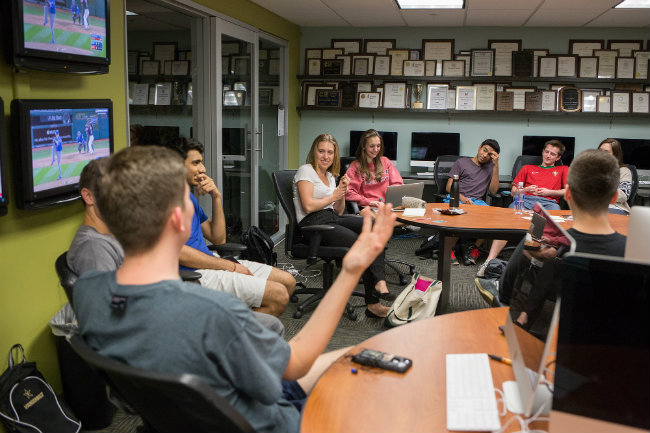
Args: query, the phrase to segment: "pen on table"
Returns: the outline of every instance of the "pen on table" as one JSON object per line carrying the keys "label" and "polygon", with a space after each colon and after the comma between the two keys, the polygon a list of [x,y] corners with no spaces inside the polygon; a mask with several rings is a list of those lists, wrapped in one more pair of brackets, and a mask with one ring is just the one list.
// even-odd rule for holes
{"label": "pen on table", "polygon": [[502,357],[496,355],[490,354],[487,355],[492,359],[503,363],[508,365],[512,365],[512,361],[508,358]]}

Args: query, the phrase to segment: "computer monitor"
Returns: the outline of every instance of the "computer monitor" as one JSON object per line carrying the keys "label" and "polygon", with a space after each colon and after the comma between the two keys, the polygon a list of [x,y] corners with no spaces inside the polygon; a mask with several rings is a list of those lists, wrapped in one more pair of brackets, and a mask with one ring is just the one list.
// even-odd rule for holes
{"label": "computer monitor", "polygon": [[[575,254],[564,259],[562,277],[561,302],[552,411],[549,430],[553,433],[565,433],[579,431],[594,433],[605,432],[647,432],[650,428],[650,317],[650,264],[627,261],[621,258],[583,254]],[[577,421],[579,429],[575,429]]]}
{"label": "computer monitor", "polygon": [[143,132],[142,143],[148,145],[160,145],[164,146],[170,143],[172,143],[180,137],[180,128],[177,126],[159,126],[143,125]]}
{"label": "computer monitor", "polygon": [[[377,131],[381,135],[384,143],[384,156],[393,161],[397,161],[397,143],[398,133],[390,131]],[[349,156],[354,157],[356,153],[362,134],[366,131],[350,130],[350,137]]]}
{"label": "computer monitor", "polygon": [[245,128],[222,128],[222,159],[225,161],[246,161],[245,146]]}
{"label": "computer monitor", "polygon": [[623,163],[634,165],[639,170],[646,170],[650,171],[650,139],[639,139],[617,138],[621,145],[623,153]]}
{"label": "computer monitor", "polygon": [[6,215],[8,207],[8,199],[6,177],[7,153],[5,148],[4,113],[4,104],[2,99],[0,97],[0,119],[3,119],[0,123],[0,216]]}
{"label": "computer monitor", "polygon": [[543,230],[541,238],[541,248],[547,253],[553,250],[556,258],[543,261],[531,259],[532,266],[522,266],[510,300],[510,307],[504,328],[516,382],[508,381],[503,384],[506,406],[510,412],[523,414],[527,416],[537,413],[549,413],[551,404],[551,391],[540,382],[550,380],[546,377],[545,370],[549,353],[549,348],[556,330],[559,312],[559,302],[557,302],[557,282],[559,278],[562,254],[575,252],[575,241],[555,220],[544,208],[536,205],[533,210],[544,218],[533,218],[527,239],[535,232],[534,225],[540,224],[538,220],[543,220]]}
{"label": "computer monitor", "polygon": [[563,165],[569,166],[574,157],[575,145],[575,137],[561,136],[544,136],[524,135],[522,139],[522,155],[526,155],[541,156],[547,141],[554,139],[561,141],[565,147],[565,151],[562,156],[561,159]]}
{"label": "computer monitor", "polygon": [[413,132],[411,135],[411,159],[410,163],[411,167],[427,167],[429,171],[433,171],[437,157],[443,155],[459,155],[460,145],[460,133],[424,132]]}
{"label": "computer monitor", "polygon": [[14,131],[13,147],[16,159],[14,169],[16,181],[16,204],[19,209],[36,209],[70,201],[79,198],[78,184],[81,171],[90,160],[110,155],[114,150],[113,133],[112,101],[108,100],[25,100],[17,99],[12,101],[12,123]]}

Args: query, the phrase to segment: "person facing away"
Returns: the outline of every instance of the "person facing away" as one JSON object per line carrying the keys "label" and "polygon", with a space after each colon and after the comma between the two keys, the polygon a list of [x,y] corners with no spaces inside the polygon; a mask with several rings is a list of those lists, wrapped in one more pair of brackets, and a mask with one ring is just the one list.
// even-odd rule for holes
{"label": "person facing away", "polygon": [[208,249],[205,238],[216,245],[226,243],[226,226],[221,194],[214,182],[207,174],[203,161],[204,145],[196,140],[184,138],[179,138],[173,148],[184,157],[186,172],[186,180],[198,196],[205,195],[211,199],[212,219],[208,218],[192,191],[188,195],[195,210],[190,238],[180,251],[180,264],[182,268],[198,271],[201,275],[200,284],[216,290],[232,293],[256,311],[278,316],[285,310],[296,283],[292,275],[285,271],[262,263],[238,259],[238,263],[222,258]]}
{"label": "person facing away", "polygon": [[[471,158],[467,157],[462,157],[455,161],[449,173],[449,177],[446,187],[446,191],[450,194],[454,175],[459,175],[459,197],[461,203],[466,204],[487,205],[484,200],[485,195],[488,190],[493,194],[497,194],[499,182],[499,168],[498,164],[500,149],[499,143],[493,139],[486,139],[479,146],[476,156]],[[445,202],[449,202],[449,194],[445,200]]]}
{"label": "person facing away", "polygon": [[357,202],[359,206],[368,206],[375,207],[385,199],[387,187],[391,185],[399,185],[404,183],[402,178],[398,171],[388,158],[384,156],[384,142],[380,134],[375,129],[369,129],[362,134],[355,156],[356,160],[350,165],[345,174],[349,180],[345,200]]}
{"label": "person facing away", "polygon": [[614,156],[618,160],[620,171],[620,175],[618,191],[618,196],[615,203],[609,205],[609,212],[612,213],[627,215],[631,210],[628,201],[632,188],[632,174],[630,170],[623,162],[623,152],[622,147],[619,141],[613,138],[607,138],[600,143],[598,149],[606,152]]}
{"label": "person facing away", "polygon": [[[608,209],[609,204],[615,202],[618,196],[618,190],[620,171],[617,160],[606,152],[590,149],[582,152],[574,159],[569,169],[564,196],[572,212],[574,225],[567,231],[576,242],[576,252],[622,257],[625,250],[626,237],[613,229],[610,223]],[[482,292],[488,292],[501,303],[508,304],[515,285],[517,276],[530,262],[530,257],[524,256],[524,240],[522,240],[509,261],[504,272],[499,281],[488,280],[481,278],[476,279],[477,288]],[[493,306],[499,303],[487,300]],[[542,249],[541,255],[548,253]]]}
{"label": "person facing away", "polygon": [[84,167],[81,173],[79,183],[79,189],[84,207],[84,218],[71,243],[66,256],[68,266],[75,274],[79,276],[90,270],[98,270],[105,271],[117,269],[124,259],[124,252],[119,242],[113,237],[98,211],[95,198],[97,183],[108,163],[108,158],[93,159]]}
{"label": "person facing away", "polygon": [[75,285],[75,302],[81,337],[98,353],[139,368],[168,373],[186,373],[198,375],[221,395],[259,432],[298,432],[300,427],[300,408],[321,373],[347,349],[322,354],[341,317],[348,299],[363,271],[383,249],[392,232],[395,218],[389,206],[380,206],[374,224],[366,213],[361,234],[343,259],[340,273],[304,327],[288,342],[261,326],[246,305],[232,295],[180,280],[178,272],[179,252],[190,236],[194,211],[183,160],[169,149],[152,146],[138,146],[125,149],[112,156],[97,191],[98,207],[110,230],[124,247],[125,259],[118,271],[86,273]]}

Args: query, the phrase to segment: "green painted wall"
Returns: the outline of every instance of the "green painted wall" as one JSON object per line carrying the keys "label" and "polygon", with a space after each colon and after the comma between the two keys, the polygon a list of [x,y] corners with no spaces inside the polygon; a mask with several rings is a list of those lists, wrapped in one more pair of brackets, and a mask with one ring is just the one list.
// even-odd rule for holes
{"label": "green painted wall", "polygon": [[[54,268],[55,258],[66,250],[83,216],[82,204],[78,202],[40,211],[21,211],[16,209],[13,200],[13,177],[15,173],[11,163],[13,157],[10,155],[8,167],[10,206],[8,215],[0,218],[0,354],[0,370],[4,370],[6,355],[11,345],[19,341],[25,348],[28,359],[36,361],[40,369],[57,391],[61,389],[53,338],[47,323],[67,300],[59,285]],[[4,61],[0,62],[0,96],[4,102],[5,116],[3,120],[5,128],[4,141],[9,144],[9,109],[11,100],[19,98],[111,98],[114,106],[114,134],[117,150],[126,147],[126,125],[124,29],[123,4],[120,0],[111,3],[111,47],[112,59],[109,73],[105,75],[87,76],[34,72],[15,73]],[[289,41],[291,62],[290,76],[294,77],[298,74],[300,38],[300,28],[248,1],[202,1],[203,5],[233,17]],[[290,166],[297,166],[299,120],[295,109],[298,99],[298,82],[293,78],[290,85],[289,120]],[[4,52],[0,51],[0,57],[4,58]],[[7,37],[6,31],[0,37]]]}
{"label": "green painted wall", "polygon": [[[539,116],[483,114],[479,113],[459,116],[428,113],[389,113],[306,111],[301,115],[300,130],[300,162],[303,163],[314,138],[324,132],[332,133],[338,140],[343,156],[349,153],[349,130],[364,130],[369,128],[398,132],[398,170],[409,170],[411,132],[461,132],[461,155],[474,155],[479,144],[486,138],[495,138],[501,144],[500,169],[501,174],[509,174],[515,159],[521,152],[522,135],[555,135],[576,137],[576,153],[587,148],[596,147],[601,140],[607,137],[634,138],[649,138],[648,117],[624,118],[618,117],[611,121],[606,117]],[[458,28],[303,28],[301,59],[300,65],[304,65],[304,52],[306,48],[329,47],[331,38],[351,38],[396,39],[397,48],[421,48],[421,39],[455,39],[455,51],[477,48],[486,48],[488,39],[521,39],[523,48],[548,48],[552,54],[567,53],[569,39],[647,39],[647,28],[491,28],[466,27]],[[545,83],[536,83],[540,87]]]}
{"label": "green painted wall", "polygon": [[[11,345],[19,341],[25,348],[28,359],[36,361],[47,379],[59,391],[60,381],[53,339],[47,323],[67,300],[58,283],[54,268],[54,262],[57,256],[66,250],[83,216],[83,210],[80,201],[49,209],[34,211],[23,211],[16,209],[13,195],[14,159],[10,151],[7,177],[9,181],[10,205],[8,216],[0,217],[0,343],[1,370],[6,367],[6,355]],[[126,127],[124,63],[124,27],[122,2],[112,2],[111,15],[111,66],[108,74],[90,76],[36,72],[14,72],[4,60],[4,51],[0,55],[0,95],[4,103],[5,116],[3,120],[5,126],[4,143],[10,145],[10,103],[12,99],[36,99],[107,98],[113,100],[115,148],[119,149],[125,147]],[[3,31],[2,38],[9,37],[9,31]]]}

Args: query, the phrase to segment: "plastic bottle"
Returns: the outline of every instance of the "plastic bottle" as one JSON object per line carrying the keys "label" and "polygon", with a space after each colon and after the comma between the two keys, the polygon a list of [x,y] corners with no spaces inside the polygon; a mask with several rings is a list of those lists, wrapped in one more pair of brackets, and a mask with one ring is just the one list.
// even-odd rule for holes
{"label": "plastic bottle", "polygon": [[523,214],[524,212],[524,199],[523,182],[519,182],[517,186],[517,188],[514,195],[514,210],[515,214]]}
{"label": "plastic bottle", "polygon": [[454,175],[453,178],[450,194],[450,198],[449,205],[450,208],[458,208],[460,204],[459,195],[459,182],[458,175]]}

